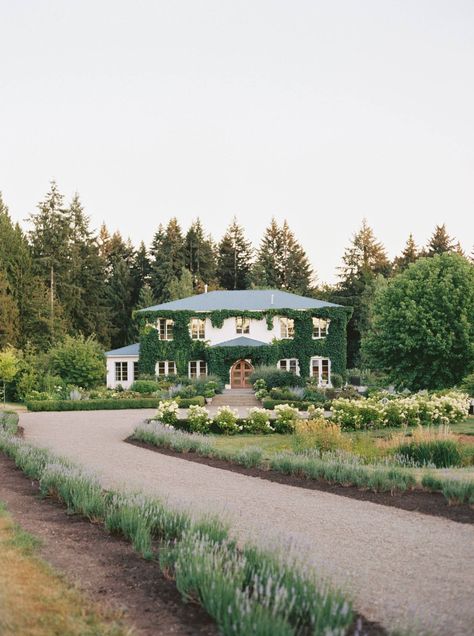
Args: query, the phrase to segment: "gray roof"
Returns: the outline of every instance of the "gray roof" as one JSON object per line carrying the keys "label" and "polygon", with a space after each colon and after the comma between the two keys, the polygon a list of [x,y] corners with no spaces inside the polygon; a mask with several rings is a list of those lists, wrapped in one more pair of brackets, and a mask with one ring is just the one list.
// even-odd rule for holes
{"label": "gray roof", "polygon": [[212,347],[227,347],[240,346],[245,347],[243,346],[256,347],[261,346],[267,344],[267,343],[243,336],[241,336],[236,338],[226,341],[214,344]]}
{"label": "gray roof", "polygon": [[269,290],[245,290],[213,291],[149,307],[138,311],[184,310],[191,311],[235,310],[264,311],[270,309],[293,309],[297,310],[316,309],[326,307],[339,307],[341,305],[306,297],[275,289]]}
{"label": "gray roof", "polygon": [[138,343],[133,344],[109,351],[105,353],[106,357],[125,356],[123,357],[130,356],[138,356],[139,354],[140,344]]}

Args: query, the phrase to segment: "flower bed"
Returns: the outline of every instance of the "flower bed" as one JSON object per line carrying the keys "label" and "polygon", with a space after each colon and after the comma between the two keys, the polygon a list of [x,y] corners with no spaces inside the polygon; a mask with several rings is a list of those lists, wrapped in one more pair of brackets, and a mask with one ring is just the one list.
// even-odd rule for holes
{"label": "flower bed", "polygon": [[452,424],[460,421],[468,415],[469,409],[469,397],[465,394],[455,391],[441,395],[420,393],[406,397],[392,396],[374,396],[366,399],[358,400],[337,399],[333,401],[331,407],[332,419],[339,424],[343,430],[352,430],[385,427],[391,427]]}

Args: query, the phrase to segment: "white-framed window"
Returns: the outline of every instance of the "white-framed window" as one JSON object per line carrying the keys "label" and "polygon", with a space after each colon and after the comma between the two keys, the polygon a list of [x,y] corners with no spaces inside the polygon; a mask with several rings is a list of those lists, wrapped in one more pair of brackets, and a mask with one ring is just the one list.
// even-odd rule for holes
{"label": "white-framed window", "polygon": [[133,364],[133,379],[134,381],[138,379],[139,371],[139,365],[138,361],[134,361]]}
{"label": "white-framed window", "polygon": [[320,339],[325,337],[328,335],[329,325],[330,321],[326,319],[315,317],[312,318],[313,327],[313,331],[312,335],[313,339]]}
{"label": "white-framed window", "polygon": [[192,318],[190,321],[190,332],[192,340],[205,340],[205,319],[197,318]]}
{"label": "white-framed window", "polygon": [[310,376],[317,379],[318,385],[323,386],[331,386],[330,376],[331,378],[331,362],[329,358],[313,357],[310,361]]}
{"label": "white-framed window", "polygon": [[299,362],[295,357],[290,359],[283,359],[279,360],[277,364],[278,368],[282,370],[291,372],[296,375],[300,375]]}
{"label": "white-framed window", "polygon": [[162,318],[157,319],[156,327],[158,331],[159,339],[162,340],[173,340],[173,330],[174,322],[172,319]]}
{"label": "white-framed window", "polygon": [[115,362],[115,381],[120,382],[124,381],[128,381],[128,364],[125,360],[125,362]]}
{"label": "white-framed window", "polygon": [[163,376],[176,375],[176,365],[174,361],[157,361],[155,368],[155,373],[157,377]]}
{"label": "white-framed window", "polygon": [[246,317],[239,316],[235,318],[236,322],[236,333],[241,335],[244,334],[249,334],[250,332],[250,319]]}
{"label": "white-framed window", "polygon": [[203,376],[207,376],[207,363],[202,360],[197,360],[193,361],[190,361],[188,367],[188,374],[190,378],[195,378]]}
{"label": "white-framed window", "polygon": [[282,339],[290,339],[294,337],[294,319],[289,318],[285,317],[280,317],[280,334]]}

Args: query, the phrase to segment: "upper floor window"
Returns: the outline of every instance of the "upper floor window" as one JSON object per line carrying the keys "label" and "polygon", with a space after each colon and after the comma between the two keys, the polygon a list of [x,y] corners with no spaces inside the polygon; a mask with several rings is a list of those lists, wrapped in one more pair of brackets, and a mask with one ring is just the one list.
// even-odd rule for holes
{"label": "upper floor window", "polygon": [[328,332],[329,326],[330,321],[322,318],[313,317],[312,321],[313,323],[313,339],[319,339],[327,336]]}
{"label": "upper floor window", "polygon": [[196,318],[192,318],[190,322],[190,328],[191,338],[194,340],[205,340],[205,319]]}
{"label": "upper floor window", "polygon": [[237,317],[236,318],[236,333],[239,334],[249,334],[250,332],[250,319],[245,317],[239,317],[241,316]]}
{"label": "upper floor window", "polygon": [[280,323],[281,339],[290,339],[294,337],[294,320],[290,318],[284,317],[280,317]]}
{"label": "upper floor window", "polygon": [[128,381],[128,363],[126,362],[115,362],[115,381]]}
{"label": "upper floor window", "polygon": [[312,378],[316,378],[319,385],[322,386],[330,386],[331,362],[329,358],[324,358],[312,357],[310,364],[310,374]]}
{"label": "upper floor window", "polygon": [[198,360],[194,361],[189,361],[189,377],[194,378],[202,376],[207,376],[207,363],[202,360]]}
{"label": "upper floor window", "polygon": [[170,319],[164,318],[159,318],[157,321],[157,328],[160,340],[173,340],[173,331],[174,321]]}
{"label": "upper floor window", "polygon": [[300,375],[298,359],[293,358],[291,359],[282,359],[278,361],[278,368],[282,370],[291,372],[296,375]]}
{"label": "upper floor window", "polygon": [[174,361],[157,361],[155,368],[155,372],[156,376],[163,376],[176,375],[176,365]]}

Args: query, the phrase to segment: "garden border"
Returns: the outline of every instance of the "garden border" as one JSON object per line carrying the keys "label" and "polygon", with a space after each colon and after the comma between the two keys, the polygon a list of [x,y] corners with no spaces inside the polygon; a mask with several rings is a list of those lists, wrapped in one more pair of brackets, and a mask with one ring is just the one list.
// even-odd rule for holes
{"label": "garden border", "polygon": [[392,493],[376,492],[369,490],[362,490],[354,486],[343,486],[329,483],[323,480],[316,480],[294,475],[288,475],[272,469],[248,468],[238,463],[223,459],[206,457],[194,452],[181,453],[168,448],[160,447],[137,440],[130,436],[123,441],[138,447],[172,457],[201,464],[220,469],[295,487],[321,491],[350,498],[428,515],[438,517],[442,517],[459,523],[474,524],[474,507],[467,504],[450,505],[442,493],[424,491],[420,489]]}

